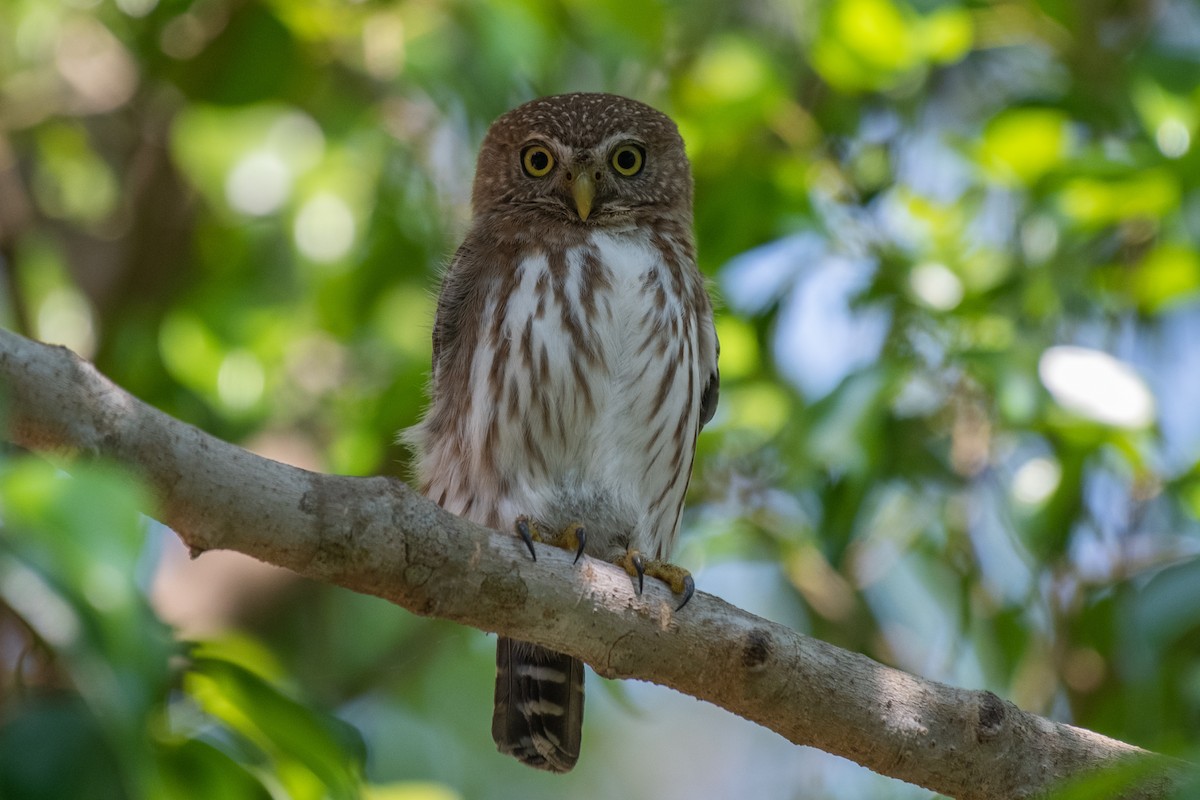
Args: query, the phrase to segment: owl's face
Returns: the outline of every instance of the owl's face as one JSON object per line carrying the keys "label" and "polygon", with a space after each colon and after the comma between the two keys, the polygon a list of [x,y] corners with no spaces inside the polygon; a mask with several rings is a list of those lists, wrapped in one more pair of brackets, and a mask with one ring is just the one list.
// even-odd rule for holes
{"label": "owl's face", "polygon": [[611,226],[661,217],[674,217],[691,224],[692,180],[682,140],[674,123],[667,116],[637,101],[609,94],[571,94],[538,99],[502,115],[489,129],[479,155],[471,205],[477,218],[494,213],[515,214],[526,223],[555,220],[578,226]]}

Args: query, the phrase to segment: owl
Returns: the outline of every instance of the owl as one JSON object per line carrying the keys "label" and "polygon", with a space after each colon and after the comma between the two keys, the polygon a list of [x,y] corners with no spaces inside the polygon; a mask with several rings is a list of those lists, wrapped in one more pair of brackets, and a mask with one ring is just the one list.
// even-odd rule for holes
{"label": "owl", "polygon": [[[686,603],[694,588],[690,574],[667,561],[678,533],[699,430],[714,414],[718,395],[718,345],[706,283],[695,262],[691,169],[677,127],[667,116],[640,102],[608,94],[569,94],[535,100],[506,113],[492,124],[481,146],[472,193],[472,223],[442,280],[434,325],[430,404],[420,423],[405,434],[416,453],[420,491],[449,511],[491,528],[513,527],[536,559],[535,539],[620,565],[642,586],[645,574],[660,578]],[[493,736],[501,751],[539,769],[566,773],[579,756],[583,705],[583,669],[580,661],[542,647],[502,637],[498,640]]]}

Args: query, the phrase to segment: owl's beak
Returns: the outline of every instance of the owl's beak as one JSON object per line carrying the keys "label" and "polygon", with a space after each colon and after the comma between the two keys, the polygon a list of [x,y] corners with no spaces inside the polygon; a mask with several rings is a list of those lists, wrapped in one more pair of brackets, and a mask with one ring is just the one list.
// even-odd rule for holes
{"label": "owl's beak", "polygon": [[590,174],[586,171],[581,170],[573,181],[571,189],[577,211],[581,220],[586,221],[591,211],[595,193],[595,184]]}

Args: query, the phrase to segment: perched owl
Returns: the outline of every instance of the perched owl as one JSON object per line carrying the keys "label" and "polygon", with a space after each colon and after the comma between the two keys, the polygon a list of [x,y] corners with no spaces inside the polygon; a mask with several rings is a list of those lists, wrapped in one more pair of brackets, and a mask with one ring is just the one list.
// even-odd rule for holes
{"label": "perched owl", "polygon": [[[641,583],[644,573],[664,579],[686,604],[694,586],[687,572],[666,562],[677,536],[698,433],[714,412],[718,394],[718,345],[704,279],[697,268],[692,229],[692,178],[682,139],[670,118],[639,102],[607,94],[571,94],[535,100],[502,115],[490,128],[481,147],[473,190],[471,227],[443,278],[434,326],[431,403],[422,421],[406,435],[417,452],[421,491],[449,511],[491,528],[515,526],[535,559],[534,539],[620,564]],[[538,768],[566,773],[578,759],[583,711],[583,669],[580,661],[538,646],[501,637],[498,643],[493,735],[500,750]]]}

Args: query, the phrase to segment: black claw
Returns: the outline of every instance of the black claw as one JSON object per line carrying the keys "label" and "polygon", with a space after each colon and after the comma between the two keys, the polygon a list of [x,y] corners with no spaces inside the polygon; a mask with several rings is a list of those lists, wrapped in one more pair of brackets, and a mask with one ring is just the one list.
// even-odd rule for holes
{"label": "black claw", "polygon": [[638,589],[637,593],[639,596],[643,593],[644,587],[644,563],[641,555],[636,553],[631,556],[631,561],[636,571],[638,579]]}
{"label": "black claw", "polygon": [[684,586],[682,594],[682,600],[676,608],[676,612],[680,611],[691,599],[695,591],[695,585],[694,580],[691,575],[686,575],[683,580]]}
{"label": "black claw", "polygon": [[515,524],[516,529],[519,535],[527,547],[531,556],[532,560],[536,562],[537,558],[533,543],[533,539],[528,520],[524,518],[518,518]]}
{"label": "black claw", "polygon": [[579,559],[584,551],[587,537],[586,530],[582,525],[576,528],[575,534],[578,540],[578,546],[575,554],[575,558],[573,563],[577,564]]}

